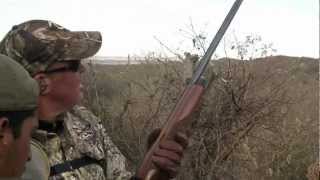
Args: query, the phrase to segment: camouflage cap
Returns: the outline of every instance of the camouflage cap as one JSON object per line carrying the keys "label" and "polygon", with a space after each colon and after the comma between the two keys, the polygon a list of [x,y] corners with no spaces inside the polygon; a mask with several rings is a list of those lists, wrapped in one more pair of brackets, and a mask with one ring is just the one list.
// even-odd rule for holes
{"label": "camouflage cap", "polygon": [[23,67],[9,57],[0,54],[0,111],[15,111],[32,110],[37,107],[37,101],[39,93],[39,89],[38,84],[29,74]]}
{"label": "camouflage cap", "polygon": [[95,55],[101,46],[102,40],[100,32],[94,31],[71,31],[59,25],[47,20],[31,20],[15,26],[11,29],[0,43],[0,53],[4,54],[12,58],[24,66],[30,74],[34,75],[37,72],[46,70],[52,63],[60,61],[77,60],[83,59]]}

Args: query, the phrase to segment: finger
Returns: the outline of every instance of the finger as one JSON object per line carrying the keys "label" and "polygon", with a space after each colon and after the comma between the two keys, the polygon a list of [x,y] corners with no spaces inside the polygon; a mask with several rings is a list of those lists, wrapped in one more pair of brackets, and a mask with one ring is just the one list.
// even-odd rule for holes
{"label": "finger", "polygon": [[152,160],[156,166],[160,168],[160,169],[164,169],[166,170],[170,168],[175,168],[173,167],[179,166],[177,164],[172,161],[171,161],[164,157],[158,156],[154,156],[156,155],[152,156]]}
{"label": "finger", "polygon": [[169,175],[170,178],[172,178],[176,176],[178,171],[178,166],[174,163],[170,161],[169,160],[168,162],[166,158],[159,157],[157,156],[153,156],[152,158],[153,162],[157,168],[158,167],[161,170],[165,172]]}
{"label": "finger", "polygon": [[174,140],[178,143],[184,148],[182,149],[186,149],[188,146],[188,138],[186,134],[184,133],[179,132],[175,134]]}
{"label": "finger", "polygon": [[180,144],[172,140],[164,140],[160,143],[159,147],[160,149],[164,149],[170,151],[172,151],[179,154],[182,154],[184,149],[183,148]]}
{"label": "finger", "polygon": [[171,161],[175,163],[176,164],[180,164],[182,157],[182,156],[174,152],[163,149],[159,149],[154,152],[154,156],[156,156],[160,157],[165,158],[169,161]]}

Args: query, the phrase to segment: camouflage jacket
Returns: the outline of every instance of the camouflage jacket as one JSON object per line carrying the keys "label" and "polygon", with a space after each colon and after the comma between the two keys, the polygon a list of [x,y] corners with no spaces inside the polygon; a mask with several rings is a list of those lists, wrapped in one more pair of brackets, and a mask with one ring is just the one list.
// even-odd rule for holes
{"label": "camouflage jacket", "polygon": [[87,156],[104,162],[104,165],[93,164],[87,165],[78,169],[60,174],[55,176],[52,176],[48,179],[55,180],[63,179],[68,180],[111,180],[118,180],[127,179],[131,176],[130,172],[126,170],[126,160],[117,147],[113,143],[107,134],[101,122],[102,121],[84,107],[76,106],[69,112],[58,118],[57,121],[61,123],[61,127],[57,127],[57,132],[52,132],[45,130],[38,129],[33,137],[42,144],[48,156],[50,165],[52,166],[67,161]]}

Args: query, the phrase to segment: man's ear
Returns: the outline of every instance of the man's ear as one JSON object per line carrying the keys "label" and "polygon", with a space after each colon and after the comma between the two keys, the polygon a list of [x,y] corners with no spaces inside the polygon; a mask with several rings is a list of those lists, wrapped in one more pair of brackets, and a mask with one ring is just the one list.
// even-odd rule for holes
{"label": "man's ear", "polygon": [[4,136],[4,133],[7,127],[8,129],[9,126],[9,122],[7,118],[5,117],[1,117],[0,120],[0,138],[1,140]]}
{"label": "man's ear", "polygon": [[11,129],[9,125],[9,120],[5,117],[1,117],[0,120],[0,147],[3,147],[8,145],[13,138],[12,130]]}
{"label": "man's ear", "polygon": [[33,77],[37,82],[38,82],[40,90],[40,95],[44,95],[48,94],[51,90],[51,81],[49,77],[45,74],[41,73],[37,74]]}

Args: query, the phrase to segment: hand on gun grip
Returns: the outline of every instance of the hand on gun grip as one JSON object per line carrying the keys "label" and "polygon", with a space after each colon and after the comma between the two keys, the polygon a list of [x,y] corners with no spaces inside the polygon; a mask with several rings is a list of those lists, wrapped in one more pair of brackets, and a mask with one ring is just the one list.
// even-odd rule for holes
{"label": "hand on gun grip", "polygon": [[[178,173],[179,167],[180,167],[183,154],[188,145],[188,139],[186,135],[186,134],[179,132],[175,134],[174,139],[165,139],[161,141],[158,148],[157,148],[152,156],[152,160],[155,166],[159,168],[162,172],[168,174],[169,178],[174,178]],[[149,135],[148,140],[148,150],[156,140],[159,135],[161,131],[161,129],[156,129]]]}

